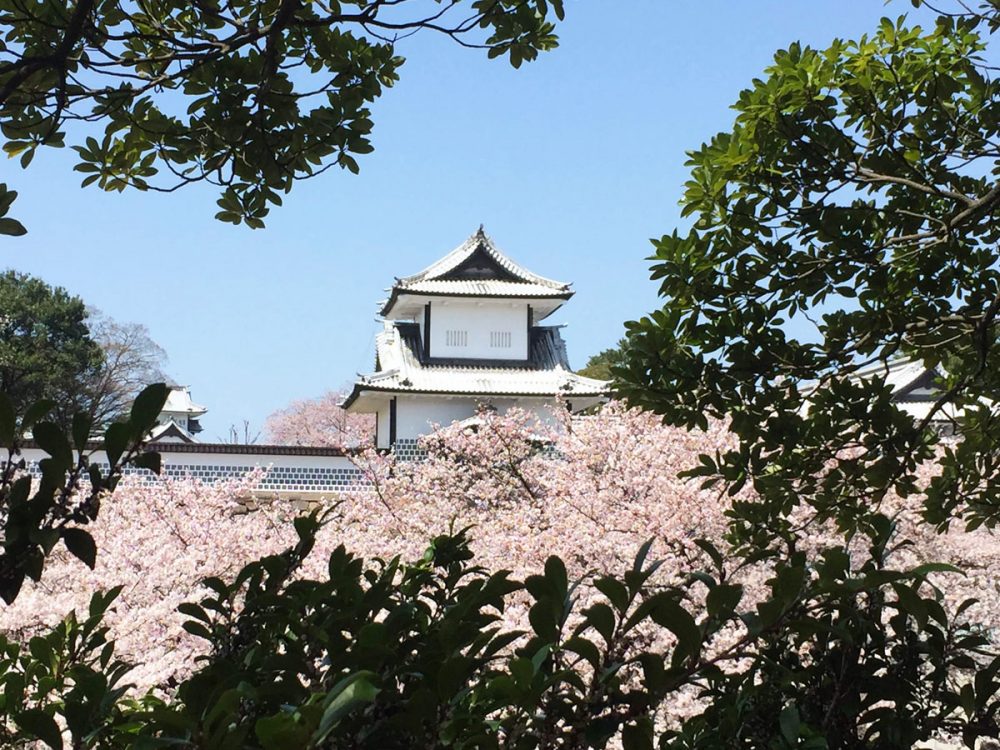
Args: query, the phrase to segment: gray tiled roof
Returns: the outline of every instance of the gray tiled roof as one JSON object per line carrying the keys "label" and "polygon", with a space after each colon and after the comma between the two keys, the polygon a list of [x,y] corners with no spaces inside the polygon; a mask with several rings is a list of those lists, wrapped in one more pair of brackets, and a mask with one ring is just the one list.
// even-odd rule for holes
{"label": "gray tiled roof", "polygon": [[936,400],[945,393],[941,388],[940,381],[945,374],[941,366],[929,369],[921,361],[901,357],[885,362],[877,362],[859,370],[851,376],[854,381],[884,379],[884,384],[892,391],[892,399],[898,407],[918,420],[926,419],[935,408],[935,418],[942,420],[954,419],[962,414],[965,410],[950,403],[946,403],[937,408]]}
{"label": "gray tiled roof", "polygon": [[492,297],[516,297],[541,298],[570,296],[572,291],[567,287],[554,287],[533,283],[498,280],[467,280],[451,279],[449,280],[421,280],[397,285],[400,290],[411,293]]}
{"label": "gray tiled roof", "polygon": [[569,284],[546,278],[525,269],[500,251],[481,228],[460,246],[417,274],[397,279],[391,289],[391,297],[382,304],[382,315],[388,314],[400,294],[460,296],[568,299],[573,293]]}

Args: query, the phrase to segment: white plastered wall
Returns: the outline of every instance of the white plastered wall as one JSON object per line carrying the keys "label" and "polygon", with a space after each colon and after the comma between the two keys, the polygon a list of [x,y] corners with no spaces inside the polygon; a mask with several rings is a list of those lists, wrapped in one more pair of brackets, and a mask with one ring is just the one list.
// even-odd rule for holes
{"label": "white plastered wall", "polygon": [[388,448],[390,436],[390,420],[389,422],[390,409],[388,401],[379,405],[377,416],[377,448]]}
{"label": "white plastered wall", "polygon": [[543,421],[548,422],[554,420],[552,409],[553,401],[547,398],[524,398],[518,399],[497,397],[489,398],[485,397],[398,395],[397,400],[397,439],[415,439],[430,432],[433,425],[447,426],[456,421],[460,421],[475,416],[480,404],[489,404],[500,413],[505,413],[509,408],[516,407],[535,412]]}
{"label": "white plastered wall", "polygon": [[431,303],[431,326],[430,357],[517,360],[526,360],[528,355],[528,304],[523,301],[494,301],[436,300]]}

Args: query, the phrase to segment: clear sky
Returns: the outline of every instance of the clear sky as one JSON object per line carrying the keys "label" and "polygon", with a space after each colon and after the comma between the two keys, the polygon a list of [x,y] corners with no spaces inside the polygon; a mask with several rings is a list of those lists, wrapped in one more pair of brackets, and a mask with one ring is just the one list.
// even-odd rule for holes
{"label": "clear sky", "polygon": [[198,187],[174,194],[111,194],[80,188],[72,153],[40,153],[26,172],[8,160],[0,178],[21,193],[12,212],[30,229],[25,238],[0,238],[0,266],[11,266],[67,288],[120,321],[142,322],[169,354],[168,373],[210,409],[201,438],[212,441],[246,419],[259,428],[268,414],[292,401],[340,387],[373,366],[376,303],[395,277],[415,273],[464,241],[482,222],[499,247],[528,269],[573,284],[577,295],[550,321],[564,323],[571,361],[577,367],[622,336],[623,323],[656,307],[656,286],[648,280],[649,238],[670,232],[679,220],[678,201],[686,174],[684,153],[729,125],[737,93],[766,67],[774,51],[796,40],[825,47],[834,37],[854,38],[875,28],[880,16],[915,12],[904,0],[771,1],[568,0],[558,48],[519,70],[431,35],[403,41],[401,80],[374,105],[374,154],[360,157],[361,175],[335,171],[296,186],[269,218],[267,229],[255,231],[216,222],[215,191]]}

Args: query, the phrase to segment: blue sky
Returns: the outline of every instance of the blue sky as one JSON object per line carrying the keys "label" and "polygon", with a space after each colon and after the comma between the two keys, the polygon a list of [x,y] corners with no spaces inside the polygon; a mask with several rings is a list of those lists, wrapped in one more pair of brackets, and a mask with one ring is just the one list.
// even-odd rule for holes
{"label": "blue sky", "polygon": [[144,323],[169,355],[168,373],[210,409],[202,438],[213,440],[244,419],[259,427],[269,413],[295,399],[311,397],[346,384],[373,364],[376,304],[395,276],[413,274],[459,244],[482,223],[503,250],[534,272],[574,283],[577,294],[551,321],[563,323],[573,366],[618,341],[624,322],[657,307],[656,288],[646,273],[650,239],[677,226],[686,152],[732,122],[731,103],[778,49],[796,40],[824,47],[834,37],[852,38],[874,29],[880,16],[913,12],[909,2],[872,0],[773,2],[631,0],[627,2],[570,2],[558,49],[519,69],[429,35],[410,38],[399,47],[407,60],[398,83],[373,107],[375,153],[360,158],[361,175],[335,171],[296,186],[262,231],[216,222],[215,191],[198,187],[170,195],[81,191],[71,152],[39,154],[26,172],[6,161],[2,179],[21,193],[13,212],[30,230],[24,238],[0,240],[0,263],[66,287],[118,320]]}

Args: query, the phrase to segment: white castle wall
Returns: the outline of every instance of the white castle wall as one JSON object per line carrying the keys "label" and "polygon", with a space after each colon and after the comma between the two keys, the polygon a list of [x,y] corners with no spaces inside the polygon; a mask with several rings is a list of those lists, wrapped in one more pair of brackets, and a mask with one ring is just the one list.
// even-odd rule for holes
{"label": "white castle wall", "polygon": [[482,300],[478,301],[433,300],[431,305],[430,357],[514,360],[525,360],[528,356],[528,305],[523,302],[514,302]]}
{"label": "white castle wall", "polygon": [[470,399],[434,397],[396,396],[397,439],[414,439],[430,432],[431,424],[448,425],[455,421],[467,419],[475,414],[476,404]]}
{"label": "white castle wall", "polygon": [[[331,496],[364,486],[364,474],[354,465],[348,452],[330,448],[287,446],[186,443],[155,443],[151,448],[160,453],[162,462],[161,476],[176,479],[191,478],[206,482],[241,478],[254,469],[264,469],[265,473],[255,492],[258,496],[307,497]],[[448,425],[474,416],[479,402],[467,397],[439,397],[415,395],[397,397],[397,436],[396,453],[402,459],[416,459],[422,456],[416,440],[431,431],[432,425]],[[500,414],[515,406],[531,411],[544,420],[552,420],[551,401],[544,398],[490,398],[490,403]],[[21,455],[30,470],[37,473],[37,463],[47,455],[40,448],[24,447]],[[106,455],[99,449],[89,453],[91,462],[107,469]],[[145,470],[129,469],[126,474],[149,475]],[[380,435],[388,433],[388,423],[379,425]],[[8,458],[3,453],[0,463]]]}
{"label": "white castle wall", "polygon": [[546,398],[482,398],[415,395],[397,395],[397,439],[414,440],[420,436],[428,434],[433,426],[447,426],[456,421],[460,421],[474,417],[480,404],[488,404],[502,414],[515,407],[534,413],[542,422],[550,423],[554,420],[552,399]]}

